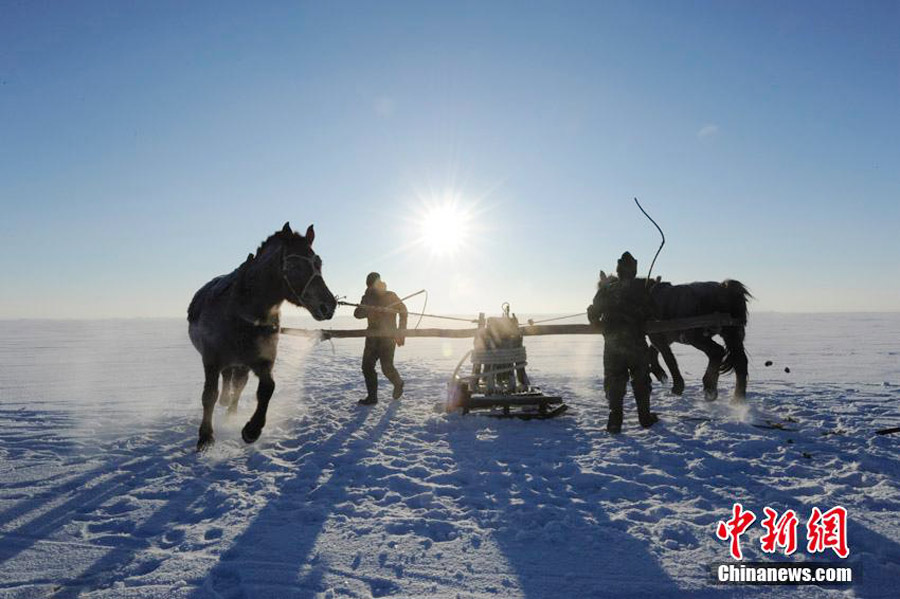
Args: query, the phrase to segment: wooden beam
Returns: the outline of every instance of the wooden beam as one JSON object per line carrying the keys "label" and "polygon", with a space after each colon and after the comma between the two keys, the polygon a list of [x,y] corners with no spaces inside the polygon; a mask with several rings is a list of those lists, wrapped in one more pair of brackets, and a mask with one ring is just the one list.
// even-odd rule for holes
{"label": "wooden beam", "polygon": [[336,338],[388,337],[395,337],[402,334],[406,338],[417,337],[471,338],[473,338],[478,329],[474,328],[464,329],[444,329],[436,328],[410,329],[387,332],[365,329],[333,329],[317,330],[301,329],[282,327],[280,333],[291,335],[318,337],[323,339]]}
{"label": "wooden beam", "polygon": [[[316,337],[321,339],[338,338],[393,337],[400,335],[407,337],[471,338],[475,336],[479,328],[447,329],[439,328],[398,330],[394,332],[387,332],[365,329],[338,329],[314,330],[282,327],[281,334]],[[742,322],[726,314],[716,313],[717,314],[680,319],[647,321],[645,329],[647,333],[675,332],[701,328],[717,329],[726,326],[740,326]],[[566,325],[524,325],[519,328],[523,336],[566,335],[577,334],[603,334],[602,327],[586,324],[568,324]]]}

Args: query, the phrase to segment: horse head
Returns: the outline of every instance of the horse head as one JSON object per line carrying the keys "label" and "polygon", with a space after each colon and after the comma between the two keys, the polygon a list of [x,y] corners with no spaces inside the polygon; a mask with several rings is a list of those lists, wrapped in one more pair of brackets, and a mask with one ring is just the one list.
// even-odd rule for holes
{"label": "horse head", "polygon": [[605,310],[608,299],[608,291],[614,282],[618,280],[616,276],[612,274],[608,275],[601,270],[599,279],[597,285],[597,291],[590,306],[589,305],[587,311],[589,321],[594,324],[598,323],[601,315]]}
{"label": "horse head", "polygon": [[281,239],[281,278],[285,299],[293,304],[306,308],[316,320],[327,320],[332,318],[337,305],[337,301],[327,286],[322,275],[322,261],[312,248],[315,237],[313,225],[309,226],[304,236],[292,231],[289,223],[285,223],[283,229],[275,235]]}
{"label": "horse head", "polygon": [[[606,310],[610,296],[610,291],[614,283],[618,282],[619,278],[614,274],[608,274],[601,270],[597,286],[597,291],[593,299],[591,306],[588,307],[588,317],[591,322],[596,324],[600,315]],[[645,283],[647,291],[652,299],[654,289],[660,285],[669,285],[666,283],[662,283],[661,275],[651,279],[639,278],[635,280]]]}

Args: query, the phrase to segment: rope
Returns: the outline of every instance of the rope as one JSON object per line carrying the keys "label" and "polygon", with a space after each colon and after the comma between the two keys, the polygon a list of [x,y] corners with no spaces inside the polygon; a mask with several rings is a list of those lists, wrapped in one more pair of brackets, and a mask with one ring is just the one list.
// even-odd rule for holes
{"label": "rope", "polygon": [[527,365],[524,361],[516,365],[505,368],[497,369],[492,369],[486,372],[459,377],[456,380],[470,382],[489,377],[494,375],[515,372],[523,368]]}
{"label": "rope", "polygon": [[[469,323],[477,323],[478,319],[472,319],[448,316],[429,314],[422,312],[407,312],[408,315],[455,321]],[[384,312],[396,314],[400,314],[400,311],[394,309],[348,302],[338,301],[339,305],[355,307],[363,307],[369,310],[380,312]]]}
{"label": "rope", "polygon": [[645,211],[636,197],[635,196],[634,200],[640,210],[651,222],[658,230],[662,238],[661,243],[652,261],[648,272],[646,285],[650,285],[652,271],[658,256],[660,253],[665,243],[665,236],[662,230],[653,218]]}
{"label": "rope", "polygon": [[554,321],[567,319],[581,316],[585,316],[585,312],[581,312],[577,313],[564,316],[556,317],[539,320],[535,321],[531,319],[527,320],[529,325],[533,325],[545,323]]}
{"label": "rope", "polygon": [[457,365],[451,377],[451,381],[458,379],[458,374],[461,367],[464,362],[473,352],[473,350],[469,350],[460,360]]}
{"label": "rope", "polygon": [[478,363],[491,365],[496,364],[503,364],[521,362],[525,362],[527,354],[524,347],[515,348],[482,350],[477,350],[473,352],[471,358],[473,363]]}
{"label": "rope", "polygon": [[401,298],[397,301],[385,307],[390,307],[394,306],[420,294],[425,293],[427,294],[427,291],[424,289],[421,290],[408,295]]}
{"label": "rope", "polygon": [[[427,308],[428,298],[428,293],[426,289],[421,290],[416,292],[408,295],[389,305],[388,308],[403,302],[411,298],[419,295],[425,293],[425,298],[422,309],[422,313],[424,313]],[[415,326],[414,325],[414,330],[417,330],[422,320],[424,314],[423,314],[419,314],[419,318]]]}
{"label": "rope", "polygon": [[429,298],[427,290],[423,290],[425,293],[425,298],[422,309],[422,314],[419,315],[419,318],[414,328],[414,329],[418,329],[418,328],[421,323],[424,313],[427,308],[427,304]]}

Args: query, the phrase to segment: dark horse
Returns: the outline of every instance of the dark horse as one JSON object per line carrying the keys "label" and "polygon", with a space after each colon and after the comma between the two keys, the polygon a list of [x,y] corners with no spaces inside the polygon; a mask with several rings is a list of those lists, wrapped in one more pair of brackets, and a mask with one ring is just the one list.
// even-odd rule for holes
{"label": "dark horse", "polygon": [[233,272],[215,278],[202,287],[194,296],[188,309],[189,335],[193,344],[202,355],[205,379],[202,396],[203,416],[199,431],[198,452],[213,445],[212,413],[218,396],[218,379],[221,372],[223,380],[222,392],[218,399],[231,415],[236,412],[238,400],[252,370],[259,380],[256,410],[241,431],[244,442],[251,443],[258,439],[266,422],[267,408],[275,387],[272,370],[276,355],[280,323],[280,306],[285,300],[307,309],[317,321],[332,318],[337,304],[321,275],[322,259],[311,249],[315,234],[311,224],[304,237],[293,231],[287,222],[282,230],[272,235]]}
{"label": "dark horse", "polygon": [[[706,354],[709,361],[703,380],[706,399],[715,400],[718,396],[718,379],[720,374],[734,371],[736,376],[734,400],[743,400],[746,394],[748,361],[744,346],[745,329],[747,320],[747,302],[752,296],[747,288],[739,281],[727,280],[720,282],[698,282],[676,285],[656,279],[649,282],[650,310],[653,318],[665,320],[724,313],[739,321],[740,325],[723,327],[714,333],[703,329],[696,329],[652,334],[648,336],[651,343],[650,368],[657,379],[664,380],[665,374],[659,363],[657,354],[661,354],[672,375],[673,383],[672,392],[680,396],[684,388],[684,381],[670,346],[674,341],[690,345]],[[606,275],[602,271],[598,288],[610,282],[616,277]],[[711,338],[715,334],[720,334],[725,344],[724,348]],[[593,302],[598,302],[599,291]],[[647,279],[637,279],[645,283]]]}

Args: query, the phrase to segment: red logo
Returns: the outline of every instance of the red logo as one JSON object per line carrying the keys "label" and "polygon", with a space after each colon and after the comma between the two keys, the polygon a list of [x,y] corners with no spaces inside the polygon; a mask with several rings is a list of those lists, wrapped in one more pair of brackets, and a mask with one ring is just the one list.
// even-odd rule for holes
{"label": "red logo", "polygon": [[740,545],[740,537],[752,523],[756,520],[756,516],[750,511],[744,511],[740,503],[735,503],[733,507],[733,515],[732,519],[725,522],[719,522],[716,531],[717,537],[722,540],[730,540],[730,552],[732,557],[737,560],[741,560],[743,558]]}
{"label": "red logo", "polygon": [[840,558],[846,558],[849,554],[846,531],[847,513],[845,508],[838,506],[823,513],[815,506],[807,523],[807,536],[808,542],[807,551],[811,553],[823,552],[828,548],[832,549]]}
{"label": "red logo", "polygon": [[788,510],[779,518],[777,512],[769,507],[763,507],[766,518],[762,520],[761,524],[767,532],[760,539],[761,550],[765,553],[775,553],[779,547],[783,548],[784,555],[788,556],[795,552],[797,547],[797,530],[798,518],[794,510]]}
{"label": "red logo", "polygon": [[[807,552],[812,553],[820,553],[830,548],[841,558],[846,558],[849,554],[847,539],[847,512],[845,508],[838,506],[823,512],[817,507],[813,507],[809,518],[806,523]],[[792,510],[788,510],[779,516],[778,512],[767,506],[762,509],[766,517],[759,522],[765,531],[759,539],[762,552],[769,554],[780,552],[787,556],[792,554],[798,549],[797,530],[799,522],[798,515]],[[740,542],[740,538],[756,520],[756,516],[751,510],[744,510],[740,503],[734,503],[732,510],[732,519],[717,522],[716,536],[721,540],[730,542],[729,549],[732,559],[739,560],[743,558]]]}

